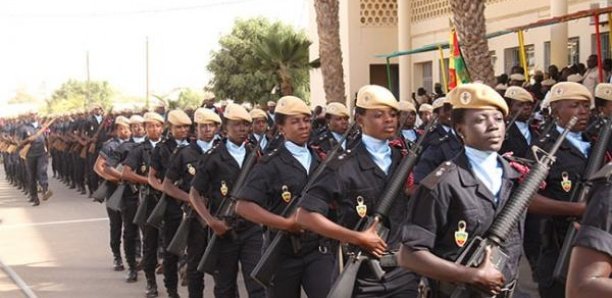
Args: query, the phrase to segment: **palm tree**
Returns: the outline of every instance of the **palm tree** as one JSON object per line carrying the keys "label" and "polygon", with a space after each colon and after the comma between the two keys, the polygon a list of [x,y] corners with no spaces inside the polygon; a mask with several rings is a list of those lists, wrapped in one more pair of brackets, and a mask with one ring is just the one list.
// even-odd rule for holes
{"label": "palm tree", "polygon": [[479,80],[489,85],[494,86],[495,82],[495,76],[487,41],[485,37],[486,33],[486,23],[484,15],[485,5],[485,1],[481,0],[451,0],[450,3],[454,18],[455,25],[462,50],[471,79],[475,81]]}
{"label": "palm tree", "polygon": [[321,69],[323,77],[323,84],[327,102],[335,102],[346,103],[344,77],[342,61],[342,53],[340,45],[339,24],[339,0],[315,0],[314,3],[316,14],[317,30],[319,38],[319,55],[321,63]]}
{"label": "palm tree", "polygon": [[299,34],[285,30],[279,26],[275,26],[255,44],[255,54],[259,60],[260,64],[260,70],[275,75],[282,95],[293,95],[295,83],[297,79],[306,77],[308,71],[312,66],[308,59],[309,55],[308,47],[312,44],[303,34]]}

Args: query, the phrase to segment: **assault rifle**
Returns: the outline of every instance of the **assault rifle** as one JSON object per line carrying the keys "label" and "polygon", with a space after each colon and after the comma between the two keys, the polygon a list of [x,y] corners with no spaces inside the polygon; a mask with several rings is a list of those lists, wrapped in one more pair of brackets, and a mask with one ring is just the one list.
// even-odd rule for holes
{"label": "assault rifle", "polygon": [[[290,240],[294,251],[299,250],[299,239],[293,235],[290,235],[287,231],[279,230],[262,255],[261,259],[256,265],[250,276],[263,286],[268,287],[272,286],[276,271],[280,264],[280,254],[281,244],[285,241],[286,237],[291,236]],[[318,165],[314,172],[310,175],[306,184],[303,188],[299,196],[294,196],[282,212],[280,216],[288,217],[292,215],[297,208],[298,203],[317,178],[322,174],[330,161],[335,159],[336,155],[339,154],[342,144],[347,140],[348,136],[356,130],[356,124],[354,121],[348,129],[347,129],[338,142],[330,152],[322,163]]]}
{"label": "assault rifle", "polygon": [[[603,123],[599,134],[599,138],[592,151],[587,165],[584,172],[583,181],[579,181],[570,200],[572,202],[585,202],[588,195],[592,187],[592,183],[589,179],[603,166],[604,159],[612,133],[612,115],[606,119],[602,118],[601,120]],[[564,283],[566,279],[572,245],[577,232],[575,225],[575,221],[572,221],[568,227],[561,250],[553,271],[553,278]]]}
{"label": "assault rifle", "polygon": [[[249,173],[257,161],[258,150],[260,150],[261,142],[266,136],[262,136],[258,141],[254,149],[250,153],[243,163],[241,170],[237,178],[233,188],[229,196],[224,197],[216,212],[215,217],[225,220],[226,224],[230,224],[236,219],[235,206],[237,201],[236,196],[238,192],[243,186]],[[213,274],[216,268],[218,252],[218,246],[217,241],[219,237],[217,234],[213,233],[209,240],[207,246],[199,263],[197,269],[198,271],[206,273]],[[230,230],[226,233],[229,233],[230,237],[235,237],[235,231]],[[208,206],[211,206],[210,201]]]}
{"label": "assault rifle", "polygon": [[91,154],[95,153],[96,146],[99,136],[101,132],[105,127],[106,121],[112,117],[112,113],[113,107],[111,107],[108,112],[102,120],[99,125],[96,131],[90,140],[91,144],[89,144],[87,151]]}
{"label": "assault rifle", "polygon": [[[526,210],[540,186],[541,182],[545,180],[548,175],[551,166],[556,160],[555,155],[570,130],[577,123],[577,118],[573,117],[566,126],[560,136],[556,141],[548,153],[541,149],[535,146],[531,147],[537,162],[531,168],[524,181],[520,184],[504,207],[494,220],[486,234],[485,238],[476,235],[461,252],[455,263],[470,267],[477,267],[482,263],[485,256],[487,247],[491,247],[491,261],[497,270],[502,271],[509,258],[509,257],[503,250],[502,246],[512,231],[512,230],[522,217],[523,212]],[[471,290],[464,284],[460,284],[453,288],[450,298],[470,297]],[[542,154],[541,159],[538,154]]]}
{"label": "assault rifle", "polygon": [[[373,214],[362,218],[357,224],[354,230],[361,231],[365,231],[378,222],[377,227],[377,233],[385,242],[389,233],[389,229],[383,223],[397,198],[403,192],[403,188],[409,175],[419,158],[422,148],[422,144],[437,122],[437,118],[433,118],[426,126],[423,133],[414,145],[408,151],[407,156],[403,158],[387,184],[380,198]],[[365,262],[378,280],[382,279],[385,273],[379,260],[361,248],[353,246],[349,246],[348,259],[343,270],[333,284],[327,298],[347,298],[352,296],[355,283],[361,265]]]}

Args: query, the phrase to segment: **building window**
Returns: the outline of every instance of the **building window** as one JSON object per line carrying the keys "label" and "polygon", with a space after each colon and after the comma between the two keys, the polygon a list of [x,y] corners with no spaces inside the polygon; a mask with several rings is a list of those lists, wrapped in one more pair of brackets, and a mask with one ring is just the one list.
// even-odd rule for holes
{"label": "building window", "polygon": [[[568,39],[568,65],[570,65],[574,64],[579,63],[580,55],[580,41],[579,37],[573,37]],[[548,42],[544,42],[544,67],[546,71],[551,64],[551,56],[550,41],[546,41]],[[566,65],[561,66],[557,65],[558,67],[562,68],[568,66]]]}
{"label": "building window", "polygon": [[421,68],[422,74],[422,86],[416,86],[419,87],[423,87],[430,95],[433,91],[433,81],[432,66],[432,62],[430,61],[428,62],[419,63],[418,62],[417,67]]}
{"label": "building window", "polygon": [[[505,73],[509,74],[512,67],[515,66],[520,66],[521,64],[520,62],[519,47],[515,47],[511,48],[504,49],[504,69]],[[534,44],[525,45],[526,56],[527,60],[528,68],[531,69],[535,66],[535,53]]]}
{"label": "building window", "polygon": [[[606,59],[611,58],[610,45],[609,34],[606,32],[602,32],[600,35],[601,40],[601,44],[602,50],[601,49],[603,59]],[[591,54],[597,54],[597,47],[596,38],[595,34],[591,34]]]}

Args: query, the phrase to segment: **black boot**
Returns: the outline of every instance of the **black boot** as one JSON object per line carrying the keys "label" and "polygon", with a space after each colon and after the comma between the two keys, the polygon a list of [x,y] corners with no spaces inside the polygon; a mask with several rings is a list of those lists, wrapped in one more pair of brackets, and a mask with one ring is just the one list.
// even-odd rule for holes
{"label": "black boot", "polygon": [[113,263],[113,267],[114,271],[121,271],[125,270],[121,257],[115,257]]}
{"label": "black boot", "polygon": [[168,297],[171,298],[180,298],[180,297],[176,289],[169,289],[167,290],[168,294]]}
{"label": "black boot", "polygon": [[133,283],[137,281],[138,274],[136,269],[134,267],[130,267],[128,270],[126,277],[126,282],[129,283]]}
{"label": "black boot", "polygon": [[145,277],[147,281],[146,289],[145,293],[145,297],[149,298],[158,297],[159,293],[158,293],[156,281],[155,274],[154,272],[145,272]]}

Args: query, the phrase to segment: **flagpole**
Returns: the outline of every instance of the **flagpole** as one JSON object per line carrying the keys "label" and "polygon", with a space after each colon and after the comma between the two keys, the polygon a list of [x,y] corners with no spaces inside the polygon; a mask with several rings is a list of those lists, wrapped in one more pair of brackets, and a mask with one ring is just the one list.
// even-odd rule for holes
{"label": "flagpole", "polygon": [[146,62],[146,89],[145,106],[148,110],[150,104],[149,103],[149,99],[150,93],[149,95],[150,90],[149,81],[149,40],[147,35],[145,44],[145,48],[146,54],[145,52]]}

